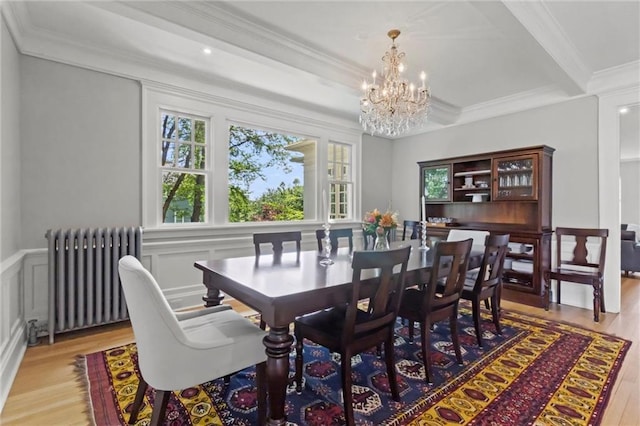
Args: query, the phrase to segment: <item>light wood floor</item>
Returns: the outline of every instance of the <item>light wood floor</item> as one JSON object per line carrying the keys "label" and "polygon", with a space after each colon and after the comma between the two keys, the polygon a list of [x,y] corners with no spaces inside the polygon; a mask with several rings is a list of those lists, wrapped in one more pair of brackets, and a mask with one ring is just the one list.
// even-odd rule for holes
{"label": "light wood floor", "polygon": [[[133,341],[133,334],[127,323],[57,336],[55,345],[50,346],[43,341],[39,346],[28,348],[0,418],[0,425],[89,425],[83,384],[78,378],[74,362],[77,355],[91,353]],[[622,278],[622,305],[620,314],[603,314],[599,324],[592,322],[592,311],[566,306],[553,306],[548,313],[541,309],[503,301],[504,308],[569,322],[591,329],[620,336],[633,342],[613,389],[611,398],[602,425],[640,425],[640,379],[639,375],[640,347],[640,279]],[[241,305],[234,305],[239,312],[247,309]]]}

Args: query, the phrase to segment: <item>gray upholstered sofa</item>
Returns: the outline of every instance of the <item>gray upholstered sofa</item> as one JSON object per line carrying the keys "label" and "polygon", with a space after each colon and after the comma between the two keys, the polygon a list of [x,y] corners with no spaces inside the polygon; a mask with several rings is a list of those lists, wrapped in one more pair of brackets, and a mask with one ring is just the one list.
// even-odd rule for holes
{"label": "gray upholstered sofa", "polygon": [[627,225],[623,223],[621,233],[621,269],[628,276],[630,272],[640,272],[640,243],[637,242],[636,237],[636,232],[631,230],[627,230]]}

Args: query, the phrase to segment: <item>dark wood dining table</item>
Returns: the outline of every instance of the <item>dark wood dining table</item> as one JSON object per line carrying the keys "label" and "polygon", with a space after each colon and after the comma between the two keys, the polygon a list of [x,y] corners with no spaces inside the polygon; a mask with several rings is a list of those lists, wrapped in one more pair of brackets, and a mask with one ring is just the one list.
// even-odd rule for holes
{"label": "dark wood dining table", "polygon": [[[323,267],[319,262],[324,256],[318,250],[286,253],[279,257],[268,255],[198,261],[193,265],[203,272],[203,282],[207,289],[207,294],[204,298],[207,307],[219,304],[223,298],[221,292],[234,298],[260,313],[269,328],[268,334],[264,339],[267,357],[267,383],[269,398],[268,425],[283,425],[287,422],[284,411],[289,369],[289,356],[293,341],[289,328],[294,319],[298,316],[346,303],[350,299],[352,273],[350,252],[346,249],[339,249],[330,256],[335,263]],[[412,245],[405,281],[407,286],[428,282],[434,249],[420,250],[420,240],[392,242],[391,248]],[[473,246],[470,258],[470,268],[480,266],[484,248]],[[376,270],[368,270],[362,279],[375,278]]]}

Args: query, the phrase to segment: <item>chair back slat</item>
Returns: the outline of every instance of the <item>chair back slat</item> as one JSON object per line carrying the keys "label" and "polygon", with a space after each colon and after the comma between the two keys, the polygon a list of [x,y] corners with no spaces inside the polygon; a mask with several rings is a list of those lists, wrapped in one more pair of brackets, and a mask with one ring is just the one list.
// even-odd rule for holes
{"label": "chair back slat", "polygon": [[[359,334],[385,327],[391,327],[396,319],[404,287],[404,283],[411,246],[396,249],[380,251],[357,251],[353,253],[352,268],[353,268],[352,281],[353,285],[352,290],[351,300],[347,307],[342,339],[343,343],[348,343]],[[364,299],[368,299],[368,307],[366,312],[358,308],[358,303]],[[374,272],[375,276],[372,276],[371,270],[378,270]]]}
{"label": "chair back slat", "polygon": [[[334,252],[338,250],[339,244],[339,239],[344,239],[345,237],[348,241],[349,250],[353,252],[353,230],[350,228],[341,228],[337,229],[330,229],[329,236],[332,248],[331,251]],[[325,229],[319,229],[315,231],[317,242],[318,247],[318,251],[323,251],[323,247],[325,236]]]}
{"label": "chair back slat", "polygon": [[[439,241],[435,246],[432,271],[424,295],[422,311],[427,312],[440,309],[456,304],[460,297],[464,284],[468,267],[469,259],[469,255],[473,241],[470,237],[469,239],[459,241]],[[438,293],[435,292],[438,287]]]}
{"label": "chair back slat", "polygon": [[[593,268],[598,269],[599,273],[604,273],[604,267],[606,255],[606,243],[608,235],[608,229],[590,228],[570,228],[558,227],[556,230],[556,257],[558,268],[561,265],[569,265]],[[599,253],[597,261],[589,261],[589,251],[587,245],[590,239],[598,239]],[[572,238],[575,240],[575,247],[571,253],[571,257],[565,257],[562,248],[563,243],[567,244],[567,240]]]}
{"label": "chair back slat", "polygon": [[301,231],[290,231],[288,232],[258,233],[253,234],[253,240],[256,258],[261,255],[260,244],[271,243],[274,256],[280,256],[284,250],[283,242],[295,242],[296,246],[296,252],[299,254],[301,250]]}
{"label": "chair back slat", "polygon": [[504,234],[502,235],[490,235],[486,237],[485,244],[485,249],[482,261],[478,273],[474,287],[474,292],[479,293],[486,289],[499,285],[502,279],[504,262],[508,249],[510,234]]}
{"label": "chair back slat", "polygon": [[410,229],[409,239],[419,239],[421,232],[421,224],[419,221],[407,220],[403,220],[403,226],[402,241],[406,240],[407,234],[407,230]]}

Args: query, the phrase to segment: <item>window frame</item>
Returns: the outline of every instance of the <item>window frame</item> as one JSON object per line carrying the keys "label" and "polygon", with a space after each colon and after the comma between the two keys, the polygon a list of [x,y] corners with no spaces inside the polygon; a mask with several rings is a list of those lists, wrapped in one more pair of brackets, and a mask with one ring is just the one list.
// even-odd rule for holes
{"label": "window frame", "polygon": [[[317,160],[318,156],[320,141],[319,137],[292,131],[256,124],[252,121],[226,120],[227,125],[225,129],[227,132],[226,145],[228,148],[230,136],[229,128],[233,125],[238,127],[249,128],[256,130],[292,136],[303,139],[312,140],[315,142],[315,147],[314,152],[316,163],[314,174],[317,176],[318,172]],[[228,190],[229,186],[228,180],[226,185],[227,193],[227,209],[225,221],[228,225],[265,223],[288,224],[292,224],[304,222],[308,222],[311,218],[307,217],[315,208],[313,203],[314,199],[310,196],[309,192],[313,190],[313,181],[306,186],[304,184],[307,180],[303,175],[304,201],[310,201],[310,203],[304,203],[304,211],[305,219],[288,221],[267,221],[261,222],[257,221],[239,222],[229,222],[228,202],[229,194]],[[229,156],[229,152],[227,149],[226,155],[227,161]],[[228,171],[228,161],[227,163],[227,173]]]}
{"label": "window frame", "polygon": [[[179,130],[176,126],[174,139],[167,139],[165,135],[159,134],[158,142],[161,146],[166,141],[170,140],[175,143],[174,150],[173,165],[162,165],[160,160],[158,166],[160,173],[160,200],[162,201],[164,197],[162,186],[164,173],[178,173],[200,175],[204,176],[204,192],[205,196],[204,209],[204,218],[203,222],[187,222],[194,225],[206,223],[208,214],[209,205],[209,193],[211,161],[209,160],[211,148],[211,140],[209,136],[211,129],[211,121],[209,117],[205,117],[181,111],[160,108],[158,111],[159,125],[161,124],[163,114],[174,116],[175,120],[184,119],[190,119],[193,125],[191,137],[189,141],[182,140],[179,135]],[[205,163],[202,169],[195,168],[191,164],[186,167],[179,167],[179,155],[180,145],[189,145],[193,156],[192,161],[194,161],[196,149],[200,147],[204,148]],[[204,121],[205,129],[204,143],[200,144],[194,140],[195,126],[196,121]],[[178,225],[178,222],[165,222],[165,218],[160,208],[160,220],[163,225],[185,226],[183,222]],[[162,155],[162,147],[158,153]]]}
{"label": "window frame", "polygon": [[[352,127],[344,120],[328,117],[282,104],[279,110],[274,109],[277,105],[262,106],[256,97],[246,101],[240,93],[232,93],[233,97],[225,98],[207,93],[149,82],[141,84],[142,94],[142,120],[141,125],[142,147],[142,186],[141,191],[142,209],[142,224],[145,230],[183,230],[202,229],[234,228],[243,227],[263,228],[293,225],[301,226],[322,224],[322,189],[328,186],[328,142],[333,141],[351,146],[353,188],[351,217],[339,221],[356,222],[360,204],[359,195],[361,190],[359,185],[362,133],[356,122]],[[307,210],[305,194],[305,219],[298,221],[251,222],[232,223],[228,221],[228,156],[229,128],[231,124],[239,125],[287,134],[304,136],[316,140],[315,185],[309,188],[315,195]],[[160,110],[172,111],[209,119],[206,139],[207,159],[205,217],[202,223],[182,223],[174,224],[162,222],[162,195],[160,159]]]}
{"label": "window frame", "polygon": [[[354,157],[353,153],[354,149],[353,145],[348,143],[333,140],[329,140],[327,144],[327,173],[331,166],[335,166],[339,164],[343,167],[348,164],[349,170],[349,180],[335,178],[335,170],[332,176],[328,174],[327,180],[329,189],[333,185],[346,185],[347,187],[346,201],[347,211],[346,217],[342,218],[332,218],[333,221],[342,221],[355,220],[354,212],[356,211],[355,207],[354,176]],[[348,162],[342,161],[338,162],[329,158],[329,149],[331,145],[346,147],[348,148]],[[330,207],[335,206],[334,212],[337,211],[338,204],[340,204],[336,197],[334,195],[333,200],[329,200]],[[344,171],[341,175],[344,176]]]}

